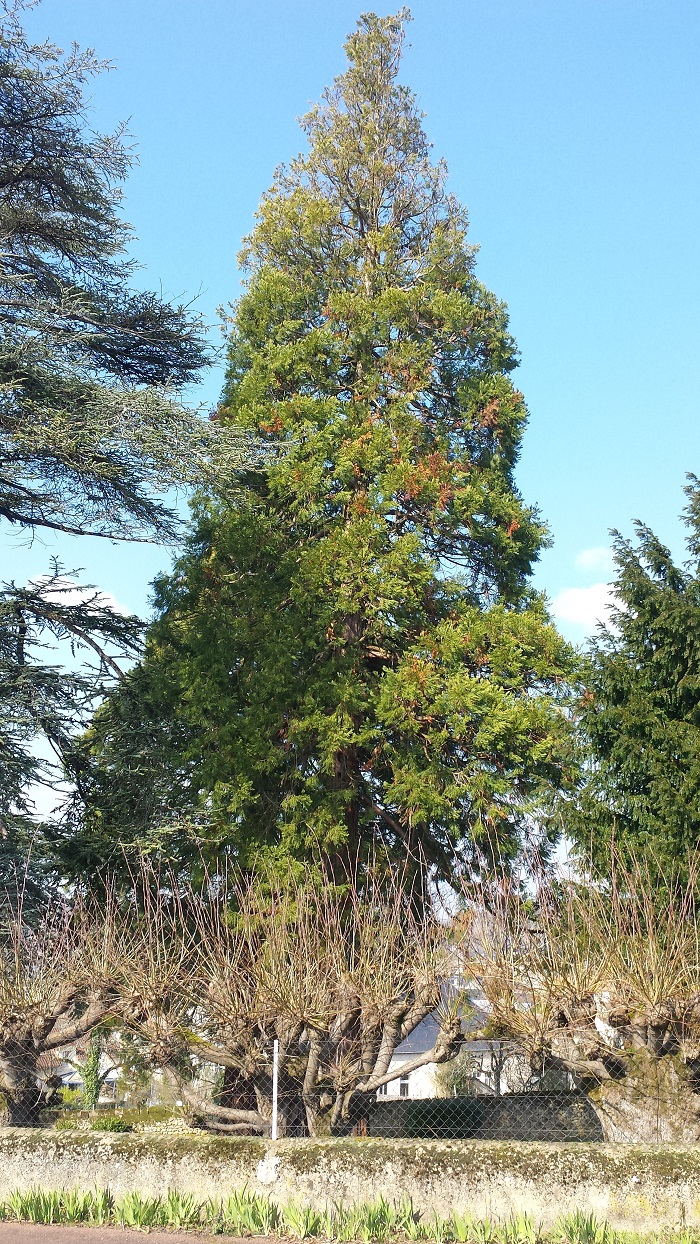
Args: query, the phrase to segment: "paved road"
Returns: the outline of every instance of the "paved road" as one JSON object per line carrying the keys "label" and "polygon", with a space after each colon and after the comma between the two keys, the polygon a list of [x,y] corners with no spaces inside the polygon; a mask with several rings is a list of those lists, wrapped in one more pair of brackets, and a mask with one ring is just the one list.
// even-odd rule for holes
{"label": "paved road", "polygon": [[[143,1232],[128,1231],[120,1227],[87,1227],[60,1225],[39,1225],[24,1223],[0,1222],[0,1244],[136,1244],[145,1237]],[[247,1237],[244,1242],[233,1236],[214,1236],[197,1233],[149,1231],[147,1235],[148,1244],[207,1244],[215,1241],[219,1244],[251,1244],[269,1244],[267,1237]]]}
{"label": "paved road", "polygon": [[[133,1237],[144,1234],[128,1231],[120,1227],[86,1227],[66,1225],[41,1225],[25,1223],[0,1222],[0,1244],[62,1244],[132,1244]],[[174,1234],[163,1232],[148,1232],[148,1244],[174,1244]],[[200,1244],[206,1239],[213,1240],[211,1236],[206,1237],[189,1234],[177,1235],[178,1241],[196,1241]]]}

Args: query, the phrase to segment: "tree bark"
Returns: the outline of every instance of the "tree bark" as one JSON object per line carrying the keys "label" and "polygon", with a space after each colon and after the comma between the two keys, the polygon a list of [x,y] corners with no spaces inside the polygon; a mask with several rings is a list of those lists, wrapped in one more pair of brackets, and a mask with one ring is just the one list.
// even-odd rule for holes
{"label": "tree bark", "polygon": [[611,1142],[636,1143],[697,1143],[700,1139],[700,1099],[697,1069],[678,1055],[667,1054],[658,1059],[647,1050],[638,1050],[628,1056],[626,1073],[619,1078],[606,1079],[587,1093],[600,1120],[605,1140]]}
{"label": "tree bark", "polygon": [[6,1126],[21,1127],[38,1127],[41,1122],[41,1113],[50,1102],[53,1095],[38,1079],[36,1056],[31,1052],[14,1049],[0,1051],[0,1119]]}

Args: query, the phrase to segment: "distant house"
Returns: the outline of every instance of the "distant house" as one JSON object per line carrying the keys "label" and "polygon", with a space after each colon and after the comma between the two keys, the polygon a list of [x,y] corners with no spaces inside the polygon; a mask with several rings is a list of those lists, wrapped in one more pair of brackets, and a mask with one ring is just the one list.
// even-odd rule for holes
{"label": "distant house", "polygon": [[[438,1064],[428,1063],[380,1087],[377,1093],[377,1099],[394,1098],[431,1098],[443,1095],[438,1076]],[[396,1049],[389,1065],[389,1070],[393,1071],[410,1062],[433,1048],[439,1035],[440,1027],[438,1020],[434,1014],[426,1017]],[[477,1010],[464,1023],[465,1028],[475,1031],[481,1030],[487,1019],[487,1015]],[[487,1043],[475,1041],[465,1043],[465,1047],[470,1049]]]}
{"label": "distant house", "polygon": [[[45,1082],[51,1080],[55,1083],[59,1081],[62,1088],[74,1090],[82,1090],[83,1080],[81,1069],[87,1054],[87,1046],[79,1043],[63,1047],[56,1051],[40,1056],[38,1069],[40,1077]],[[116,1096],[116,1087],[120,1072],[113,1052],[102,1051],[99,1070],[102,1080],[99,1098],[101,1102],[115,1101]]]}
{"label": "distant house", "polygon": [[[463,1084],[458,1095],[498,1097],[531,1089],[567,1089],[573,1086],[565,1072],[548,1072],[544,1078],[535,1077],[523,1053],[505,1041],[478,1036],[487,1025],[489,1014],[476,1004],[463,1021],[463,1029],[476,1035],[465,1041],[459,1056],[463,1072]],[[399,1098],[422,1099],[444,1096],[444,1088],[440,1081],[440,1067],[434,1063],[428,1063],[393,1080],[377,1089],[377,1101]],[[392,1071],[409,1063],[434,1047],[439,1033],[439,1022],[434,1014],[424,1019],[395,1051],[388,1068]]]}

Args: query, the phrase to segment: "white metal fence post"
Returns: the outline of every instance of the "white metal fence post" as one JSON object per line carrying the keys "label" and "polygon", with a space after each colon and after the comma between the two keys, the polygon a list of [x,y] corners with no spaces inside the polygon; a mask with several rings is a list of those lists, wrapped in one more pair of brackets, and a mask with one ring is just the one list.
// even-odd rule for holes
{"label": "white metal fence post", "polygon": [[272,1106],[271,1129],[271,1139],[276,1141],[278,1132],[278,1058],[279,1044],[276,1038],[273,1043],[273,1063],[272,1086]]}

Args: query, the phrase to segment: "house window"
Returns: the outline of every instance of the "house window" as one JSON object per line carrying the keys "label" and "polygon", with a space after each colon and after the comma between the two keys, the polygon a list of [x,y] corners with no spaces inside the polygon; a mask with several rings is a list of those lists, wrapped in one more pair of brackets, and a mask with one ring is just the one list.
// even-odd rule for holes
{"label": "house window", "polygon": [[388,1085],[385,1083],[378,1087],[377,1092],[377,1097],[387,1096]]}
{"label": "house window", "polygon": [[409,1094],[409,1076],[401,1076],[399,1082],[399,1096],[402,1098],[408,1098]]}

